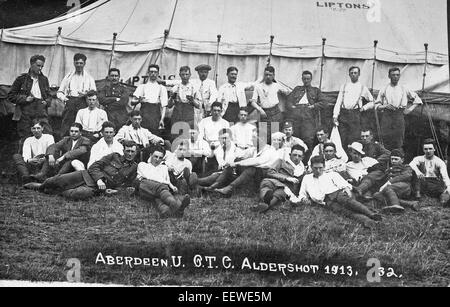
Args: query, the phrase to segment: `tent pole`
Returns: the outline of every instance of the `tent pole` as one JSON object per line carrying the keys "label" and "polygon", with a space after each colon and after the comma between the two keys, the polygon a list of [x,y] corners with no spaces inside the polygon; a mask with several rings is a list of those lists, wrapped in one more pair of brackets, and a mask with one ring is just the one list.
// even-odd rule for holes
{"label": "tent pole", "polygon": [[271,35],[270,38],[270,44],[269,55],[267,61],[267,66],[270,66],[271,62],[272,53],[272,49],[274,40],[274,35]]}
{"label": "tent pole", "polygon": [[[374,78],[376,65],[377,55],[376,57],[377,51],[378,40],[374,40],[374,52],[373,63],[372,72],[371,89],[372,97],[374,94]],[[378,139],[381,145],[383,146],[383,142],[382,135],[381,127],[377,110],[378,109],[374,108],[374,112],[376,127],[377,129]]]}
{"label": "tent pole", "polygon": [[[325,48],[326,38],[322,38],[322,49],[321,64],[320,77],[319,86],[319,90],[323,89],[322,88],[323,70],[325,54],[324,49],[325,51]],[[321,113],[319,109],[318,114],[318,123],[320,127],[321,125]]]}
{"label": "tent pole", "polygon": [[117,33],[113,33],[113,39],[112,48],[111,52],[110,59],[108,67],[108,74],[111,67],[114,56],[115,51],[115,47],[117,35]]}
{"label": "tent pole", "polygon": [[162,58],[162,53],[165,48],[166,41],[168,37],[169,33],[169,29],[165,29],[164,32],[164,36],[163,43],[159,51],[153,64],[157,64],[156,63],[158,60],[160,56],[160,54]]}
{"label": "tent pole", "polygon": [[60,27],[58,27],[57,35],[55,41],[51,58],[50,62],[49,69],[48,77],[50,77],[50,73],[52,70],[52,66],[56,50],[57,44],[58,46],[59,39],[61,35],[62,29],[61,25]]}
{"label": "tent pole", "polygon": [[422,89],[422,93],[424,92],[425,88],[425,82],[428,62],[428,44],[426,43],[424,44],[425,50],[425,56],[424,71],[423,76]]}
{"label": "tent pole", "polygon": [[217,87],[218,74],[218,70],[219,54],[219,48],[221,39],[221,35],[219,33],[217,36],[217,45],[215,57],[215,61],[214,76],[216,87]]}

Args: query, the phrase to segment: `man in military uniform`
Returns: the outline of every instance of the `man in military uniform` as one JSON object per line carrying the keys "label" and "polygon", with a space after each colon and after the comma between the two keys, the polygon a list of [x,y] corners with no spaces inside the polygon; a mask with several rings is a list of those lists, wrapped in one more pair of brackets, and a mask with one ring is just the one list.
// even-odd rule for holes
{"label": "man in military uniform", "polygon": [[13,119],[18,121],[17,126],[18,135],[22,140],[31,135],[30,134],[31,128],[33,125],[33,120],[35,119],[42,123],[45,133],[52,134],[52,129],[48,121],[47,109],[50,103],[50,92],[48,79],[41,73],[45,62],[45,57],[41,55],[33,55],[30,59],[30,68],[28,72],[23,74],[16,78],[8,95],[9,102],[16,104],[16,107]]}
{"label": "man in military uniform", "polygon": [[361,131],[361,143],[363,146],[363,150],[366,156],[376,159],[380,163],[387,167],[387,166],[390,161],[390,151],[386,149],[383,145],[373,139],[373,135],[372,131],[368,128],[363,128]]}
{"label": "man in military uniform", "polygon": [[84,200],[92,197],[99,192],[105,192],[109,194],[117,192],[115,188],[125,185],[131,186],[137,174],[137,164],[134,160],[137,152],[137,147],[135,143],[131,141],[126,141],[123,143],[124,149],[124,156],[117,153],[113,153],[108,155],[91,165],[88,170],[84,170],[56,176],[46,179],[42,184],[38,183],[29,183],[23,186],[26,188],[38,190],[50,194],[59,194],[67,198],[77,200]]}
{"label": "man in military uniform", "polygon": [[314,138],[317,126],[316,125],[317,120],[316,115],[318,110],[325,108],[326,104],[322,100],[322,94],[319,88],[311,86],[312,77],[312,73],[308,71],[304,71],[302,74],[302,78],[303,86],[298,86],[287,96],[286,109],[287,118],[293,122],[294,126],[294,136],[298,137],[304,141],[309,148],[313,148]]}
{"label": "man in military uniform", "polygon": [[120,84],[120,70],[116,68],[110,68],[108,76],[108,80],[104,87],[100,88],[98,92],[98,98],[99,102],[104,108],[107,114],[109,121],[113,122],[117,130],[118,130],[127,122],[128,118],[127,106],[129,99],[129,93],[127,89],[124,85]]}

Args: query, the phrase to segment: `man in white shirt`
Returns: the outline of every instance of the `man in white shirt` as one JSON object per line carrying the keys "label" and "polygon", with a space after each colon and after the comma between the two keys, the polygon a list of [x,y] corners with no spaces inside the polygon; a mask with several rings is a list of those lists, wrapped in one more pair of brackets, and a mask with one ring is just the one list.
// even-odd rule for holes
{"label": "man in white shirt", "polygon": [[214,102],[211,107],[211,116],[201,120],[198,127],[199,131],[199,138],[206,140],[213,150],[219,145],[219,131],[223,129],[227,129],[230,127],[229,122],[222,118],[222,104],[219,102]]}
{"label": "man in white shirt", "polygon": [[178,218],[183,216],[185,210],[190,202],[190,196],[187,194],[183,197],[181,201],[174,196],[173,193],[177,193],[178,189],[171,183],[167,166],[161,163],[163,160],[166,153],[164,147],[156,147],[151,154],[149,163],[142,162],[138,164],[137,173],[137,179],[139,180],[138,189],[140,197],[148,201],[155,201],[155,206],[161,218],[176,217]]}
{"label": "man in white shirt", "polygon": [[381,221],[381,215],[373,212],[361,203],[352,198],[351,190],[352,186],[338,174],[334,172],[324,173],[325,162],[323,156],[312,156],[311,163],[313,173],[304,176],[299,193],[300,202],[305,205],[310,205],[313,203],[326,206],[334,211],[357,220],[367,227],[373,227],[373,221]]}
{"label": "man in white shirt", "polygon": [[168,100],[167,89],[162,85],[157,82],[159,71],[159,66],[156,64],[151,64],[148,68],[149,78],[147,84],[140,84],[135,91],[133,95],[132,105],[141,104],[140,111],[142,115],[142,127],[150,130],[153,134],[158,135],[160,134],[159,128],[164,128],[164,121]]}
{"label": "man in white shirt", "polygon": [[336,146],[334,143],[330,142],[324,144],[324,151],[325,165],[324,172],[335,172],[340,174],[344,179],[348,179],[348,175],[346,172],[346,162],[341,158],[337,156],[336,151]]}
{"label": "man in white shirt", "polygon": [[282,120],[282,116],[281,111],[279,107],[279,101],[278,94],[280,93],[286,96],[291,93],[289,90],[283,87],[275,81],[275,69],[271,66],[267,66],[264,71],[264,78],[262,82],[256,83],[255,82],[253,94],[251,102],[253,107],[260,113],[261,117],[261,122],[268,122],[268,131],[272,133],[271,123],[277,123],[278,127],[273,129],[276,131],[279,131],[279,125]]}
{"label": "man in white shirt", "polygon": [[[399,84],[400,76],[400,68],[390,68],[388,75],[390,79],[390,84],[381,89],[375,102],[375,109],[383,113],[380,121],[381,135],[385,147],[389,150],[402,148],[404,141],[405,123],[404,116],[414,110],[419,105],[423,104],[423,103],[419,96],[414,92]],[[413,105],[407,109],[407,104],[409,99],[414,99]]]}
{"label": "man in white shirt", "polygon": [[[342,141],[342,145],[345,149],[351,143],[359,140],[361,127],[361,112],[374,108],[373,97],[368,88],[359,81],[360,72],[360,68],[356,66],[352,66],[349,70],[349,74],[351,82],[348,82],[341,86],[338,97],[335,104],[333,114],[333,119],[334,125],[339,127],[339,131]],[[363,104],[363,99],[369,103]]]}
{"label": "man in white shirt", "polygon": [[221,103],[223,107],[222,114],[223,119],[227,120],[228,122],[233,123],[238,121],[239,108],[247,106],[247,100],[245,90],[251,89],[253,87],[253,83],[237,82],[238,69],[233,66],[227,68],[227,74],[228,82],[219,87],[217,101]]}
{"label": "man in white shirt", "polygon": [[449,191],[450,193],[450,180],[447,171],[447,167],[444,161],[435,155],[435,141],[432,139],[426,139],[423,144],[424,155],[416,157],[409,164],[415,173],[417,178],[413,183],[414,185],[415,194],[416,198],[421,198],[421,193],[433,197],[440,197],[441,204],[448,207],[450,198]]}
{"label": "man in white shirt", "polygon": [[86,99],[88,104],[88,107],[78,111],[76,117],[75,122],[81,124],[83,128],[82,135],[87,138],[93,143],[96,143],[101,137],[100,133],[102,126],[104,122],[108,121],[107,113],[103,110],[98,108],[97,91],[88,91],[86,95]]}
{"label": "man in white shirt", "polygon": [[90,158],[87,165],[88,169],[92,164],[106,156],[113,153],[117,153],[121,155],[124,155],[123,149],[123,145],[114,139],[115,133],[115,125],[111,122],[108,121],[103,123],[101,132],[103,136],[99,141],[92,146],[90,154]]}
{"label": "man in white shirt", "polygon": [[198,110],[196,122],[197,123],[206,116],[210,116],[211,110],[211,106],[213,102],[217,101],[218,96],[218,92],[214,81],[208,78],[208,74],[211,69],[211,66],[206,64],[200,64],[194,69],[197,71],[199,78],[197,79],[193,79],[192,82],[194,85],[195,92],[194,97],[202,107]]}
{"label": "man in white shirt", "polygon": [[69,127],[75,120],[77,112],[82,109],[87,107],[87,102],[85,98],[86,93],[91,90],[96,90],[96,87],[94,78],[90,76],[88,72],[84,70],[87,58],[84,54],[78,53],[73,57],[75,70],[66,75],[62,81],[57,94],[57,98],[61,100],[65,105],[62,117],[61,131],[62,135],[66,135],[70,127]]}
{"label": "man in white shirt", "polygon": [[14,154],[12,158],[16,166],[21,184],[25,184],[31,182],[30,172],[45,172],[47,171],[43,168],[49,165],[45,163],[46,159],[46,154],[48,147],[55,143],[52,135],[47,134],[43,134],[43,124],[36,120],[34,120],[31,129],[32,137],[28,137],[24,142],[22,151],[22,155],[18,154]]}
{"label": "man in white shirt", "polygon": [[160,137],[151,133],[148,129],[141,127],[142,120],[142,116],[140,111],[134,110],[129,114],[131,123],[132,124],[123,126],[118,132],[114,139],[121,143],[127,140],[132,141],[136,143],[138,147],[138,151],[137,156],[140,161],[147,161],[149,154],[150,147],[158,145],[162,146],[163,145],[170,148],[170,143],[164,140]]}
{"label": "man in white shirt", "polygon": [[[276,132],[271,135],[271,145],[267,145],[258,153],[253,157],[241,160],[233,159],[235,160],[225,164],[223,174],[222,172],[222,177],[217,180],[219,184],[214,191],[223,195],[229,197],[235,189],[253,180],[254,183],[258,184],[254,179],[259,177],[255,175],[259,174],[257,173],[264,175],[264,172],[276,165],[280,159],[287,159],[286,148],[283,148],[283,144],[284,134],[280,132]],[[223,189],[218,187],[226,185]]]}
{"label": "man in white shirt", "polygon": [[197,130],[191,129],[189,132],[189,138],[187,141],[188,143],[186,157],[188,157],[192,164],[194,172],[199,173],[205,173],[206,164],[205,166],[207,156],[208,157],[212,157],[212,151],[209,144],[202,138],[199,138],[199,134]]}
{"label": "man in white shirt", "polygon": [[290,157],[285,160],[281,158],[275,167],[271,168],[266,172],[265,177],[261,182],[259,189],[260,191],[259,196],[263,203],[258,205],[254,210],[260,213],[264,213],[278,205],[285,200],[289,199],[293,196],[298,195],[300,187],[301,180],[305,172],[305,168],[302,162],[305,150],[301,145],[295,144],[291,149]]}
{"label": "man in white shirt", "polygon": [[237,148],[237,158],[245,159],[254,156],[256,149],[255,142],[257,135],[256,127],[247,121],[248,115],[248,110],[246,107],[242,107],[239,112],[239,122],[234,125],[230,128],[231,132],[232,139]]}
{"label": "man in white shirt", "polygon": [[361,143],[355,142],[348,146],[351,159],[351,161],[347,163],[346,171],[354,185],[355,185],[354,190],[358,196],[366,200],[371,199],[372,192],[371,189],[376,189],[378,184],[385,176],[384,169],[385,171],[385,166],[381,164],[375,159],[365,156],[365,152],[362,150],[363,146]]}
{"label": "man in white shirt", "polygon": [[176,186],[180,194],[190,194],[190,192],[195,190],[197,183],[197,175],[192,169],[192,164],[190,160],[185,157],[188,151],[188,142],[189,141],[185,140],[179,144],[174,152],[175,153],[167,153],[166,158],[164,163],[168,168],[170,179],[172,183]]}

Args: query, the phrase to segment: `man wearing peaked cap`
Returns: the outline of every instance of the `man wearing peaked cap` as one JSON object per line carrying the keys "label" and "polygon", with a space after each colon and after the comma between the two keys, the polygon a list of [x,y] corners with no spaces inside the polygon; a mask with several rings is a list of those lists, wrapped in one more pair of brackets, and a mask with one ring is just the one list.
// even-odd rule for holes
{"label": "man wearing peaked cap", "polygon": [[284,122],[283,123],[283,131],[285,135],[284,143],[284,147],[292,148],[293,146],[297,144],[301,146],[305,149],[305,152],[308,151],[308,148],[304,141],[299,138],[293,136],[294,129],[293,128],[293,122],[291,121],[286,121]]}

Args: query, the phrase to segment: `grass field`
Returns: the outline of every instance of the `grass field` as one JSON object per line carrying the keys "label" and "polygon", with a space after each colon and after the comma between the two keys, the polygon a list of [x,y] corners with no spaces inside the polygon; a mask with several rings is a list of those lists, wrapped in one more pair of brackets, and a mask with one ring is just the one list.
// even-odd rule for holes
{"label": "grass field", "polygon": [[[357,223],[318,207],[291,208],[283,206],[264,215],[256,215],[249,208],[257,203],[254,189],[245,189],[229,200],[206,197],[193,200],[183,219],[159,219],[155,211],[142,201],[124,193],[109,197],[103,196],[84,202],[67,201],[61,197],[24,190],[13,184],[3,184],[0,193],[0,279],[43,281],[66,281],[68,258],[78,258],[81,263],[81,281],[89,283],[109,283],[139,285],[249,286],[428,286],[447,286],[450,282],[450,210],[443,208],[431,199],[422,200],[420,212],[407,211],[404,215],[388,216],[373,230],[364,229]],[[170,259],[174,256],[182,256],[183,267],[166,267],[110,265],[95,261],[100,251],[104,255]],[[246,257],[251,262],[278,263],[320,266],[316,274],[301,272],[268,272],[240,267]],[[366,275],[370,268],[366,262],[371,258],[377,258],[387,274],[390,266],[400,277],[382,277],[379,283],[368,282]],[[194,266],[194,255],[213,256],[217,257],[211,268]],[[335,275],[326,273],[326,265],[345,266]],[[230,258],[235,269],[228,269],[221,262],[226,255]],[[349,265],[354,276],[340,275],[341,270],[349,274]],[[207,265],[203,256],[202,264]]]}

